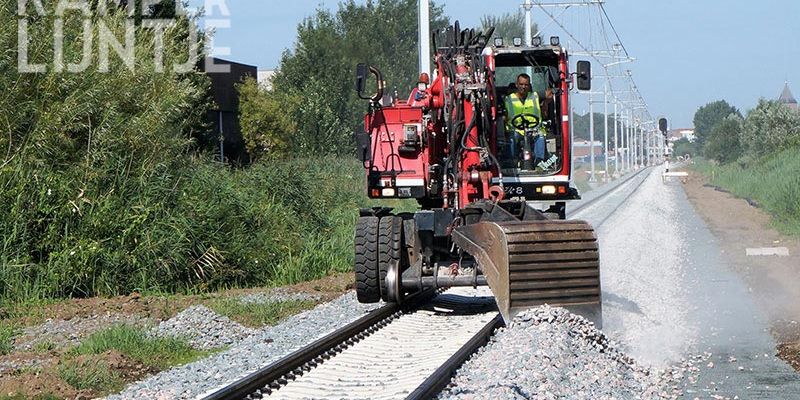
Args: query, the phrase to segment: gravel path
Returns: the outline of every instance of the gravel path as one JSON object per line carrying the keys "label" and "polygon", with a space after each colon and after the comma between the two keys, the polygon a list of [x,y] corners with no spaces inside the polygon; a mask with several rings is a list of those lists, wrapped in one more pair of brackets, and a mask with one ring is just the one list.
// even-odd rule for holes
{"label": "gravel path", "polygon": [[524,312],[518,315],[510,326],[499,330],[487,346],[483,348],[459,370],[453,381],[455,386],[442,393],[440,399],[666,399],[676,398],[681,394],[674,381],[682,376],[682,371],[654,371],[641,366],[621,351],[619,345],[610,340],[585,319],[570,313],[566,309],[541,306]]}
{"label": "gravel path", "polygon": [[362,316],[380,304],[364,305],[358,303],[354,292],[350,292],[328,303],[322,304],[309,311],[293,316],[276,326],[259,329],[251,336],[236,344],[227,351],[199,361],[158,374],[143,381],[129,386],[120,394],[109,396],[108,400],[131,399],[191,399],[213,391],[262,367],[330,332]]}

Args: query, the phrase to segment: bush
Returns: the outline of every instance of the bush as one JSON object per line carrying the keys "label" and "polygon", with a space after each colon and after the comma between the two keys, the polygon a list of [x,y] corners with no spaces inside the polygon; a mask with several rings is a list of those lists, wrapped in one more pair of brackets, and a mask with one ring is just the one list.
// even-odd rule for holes
{"label": "bush", "polygon": [[248,154],[254,160],[270,155],[277,157],[282,157],[286,155],[297,135],[297,125],[285,110],[295,108],[299,106],[300,99],[294,96],[268,91],[259,86],[258,82],[251,77],[238,87],[240,98],[240,123],[242,134]]}
{"label": "bush", "polygon": [[740,143],[740,138],[743,122],[742,118],[735,114],[731,114],[715,126],[712,129],[705,146],[705,153],[706,157],[716,160],[721,163],[725,164],[736,160],[742,155],[742,147]]}
{"label": "bush", "polygon": [[755,158],[776,153],[787,148],[800,145],[800,113],[799,113],[776,101],[769,101],[761,99],[756,107],[748,113],[742,129],[741,142],[750,157]]}
{"label": "bush", "polygon": [[[64,233],[40,237],[14,234],[4,237],[4,261],[0,266],[0,298],[59,297],[126,294],[136,290],[166,291],[207,290],[223,287],[293,283],[321,277],[333,271],[348,271],[352,263],[352,231],[357,215],[356,209],[367,204],[363,186],[363,169],[358,161],[330,157],[315,159],[291,159],[257,164],[246,170],[232,170],[203,158],[188,159],[189,166],[173,173],[165,172],[145,185],[125,191],[126,196],[108,195],[89,204],[79,204],[81,211],[54,213],[47,222],[48,226],[66,226]],[[21,230],[29,213],[41,213],[40,209],[17,209],[3,222]]]}

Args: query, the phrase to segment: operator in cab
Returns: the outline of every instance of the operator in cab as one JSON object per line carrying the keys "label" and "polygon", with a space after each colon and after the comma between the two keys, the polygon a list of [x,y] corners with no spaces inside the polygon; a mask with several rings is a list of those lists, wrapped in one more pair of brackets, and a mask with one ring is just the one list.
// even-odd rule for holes
{"label": "operator in cab", "polygon": [[532,141],[532,151],[534,158],[534,165],[543,160],[545,155],[545,141],[546,131],[541,123],[542,119],[542,112],[538,93],[531,90],[531,79],[529,75],[525,73],[518,75],[516,82],[516,91],[505,97],[506,121],[506,131],[509,135],[510,153],[512,160],[518,161],[518,151],[524,140],[525,131],[521,129],[516,129],[510,124],[515,116],[525,114],[532,115],[536,118],[540,125],[535,129],[539,132]]}

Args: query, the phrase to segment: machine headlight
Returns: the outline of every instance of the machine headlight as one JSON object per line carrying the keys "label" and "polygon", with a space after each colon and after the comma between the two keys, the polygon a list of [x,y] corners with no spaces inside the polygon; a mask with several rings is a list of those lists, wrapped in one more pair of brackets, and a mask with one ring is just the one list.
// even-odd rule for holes
{"label": "machine headlight", "polygon": [[542,193],[544,194],[553,195],[551,194],[556,194],[556,186],[552,185],[544,185],[546,186],[542,186]]}
{"label": "machine headlight", "polygon": [[516,38],[513,38],[513,42],[514,46],[518,47],[522,45],[522,38],[518,37],[514,37]]}
{"label": "machine headlight", "polygon": [[503,38],[499,37],[497,37],[494,39],[494,43],[495,47],[501,47],[504,45]]}

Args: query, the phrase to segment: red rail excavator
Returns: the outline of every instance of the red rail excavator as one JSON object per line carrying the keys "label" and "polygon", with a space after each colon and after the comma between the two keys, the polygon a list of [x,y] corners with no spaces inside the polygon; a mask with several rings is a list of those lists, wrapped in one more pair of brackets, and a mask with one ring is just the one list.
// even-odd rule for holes
{"label": "red rail excavator", "polygon": [[[579,61],[575,75],[569,72],[568,55],[557,37],[551,37],[549,45],[534,37],[532,46],[523,46],[520,37],[505,45],[500,37],[488,43],[494,31],[461,30],[457,22],[453,26],[433,34],[435,73],[433,81],[424,73],[406,101],[385,96],[385,82],[378,68],[359,63],[356,73],[356,90],[369,104],[363,131],[355,133],[358,149],[366,170],[368,197],[375,199],[416,199],[421,209],[413,213],[394,213],[388,208],[361,209],[355,233],[355,272],[357,295],[360,302],[402,302],[406,294],[430,288],[488,285],[506,322],[523,309],[544,304],[566,307],[600,324],[601,302],[598,244],[593,229],[586,221],[566,220],[566,201],[581,198],[571,183],[571,142],[569,118],[570,89],[590,90],[590,63]],[[541,112],[513,113],[506,109],[506,97],[512,95],[514,81],[525,73],[541,101]],[[375,88],[374,95],[364,95],[368,85]]]}

